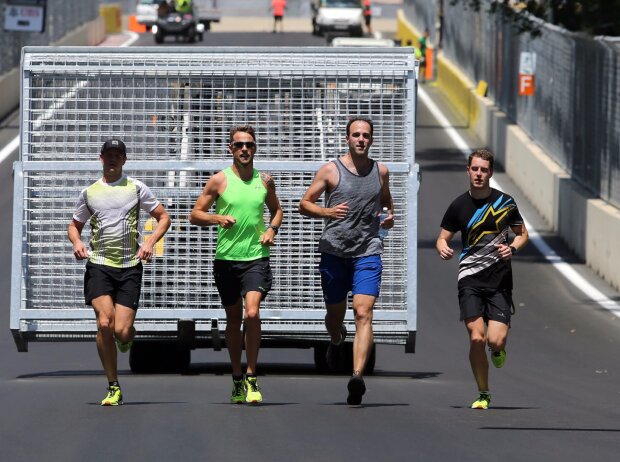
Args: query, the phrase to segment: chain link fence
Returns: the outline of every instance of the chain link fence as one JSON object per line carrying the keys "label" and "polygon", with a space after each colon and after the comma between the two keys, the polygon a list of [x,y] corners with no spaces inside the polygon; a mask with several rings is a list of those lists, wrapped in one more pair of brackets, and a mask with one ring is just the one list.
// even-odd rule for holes
{"label": "chain link fence", "polygon": [[[553,158],[590,192],[620,207],[620,83],[620,40],[607,37],[588,38],[548,24],[542,24],[542,37],[533,38],[527,33],[519,35],[514,28],[499,15],[489,15],[484,10],[479,13],[464,9],[462,4],[451,5],[449,0],[404,0],[404,9],[408,20],[421,32],[428,27],[431,33],[431,41],[435,46],[440,40],[445,57],[456,63],[474,83],[482,79],[488,83],[488,96],[494,100],[499,108],[521,127]],[[532,52],[536,54],[535,82],[535,97],[518,96],[519,57],[521,52]]]}

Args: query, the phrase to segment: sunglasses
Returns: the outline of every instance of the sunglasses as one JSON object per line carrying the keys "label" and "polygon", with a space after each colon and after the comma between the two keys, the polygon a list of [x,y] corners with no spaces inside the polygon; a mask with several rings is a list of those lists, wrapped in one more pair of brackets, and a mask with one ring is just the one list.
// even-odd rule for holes
{"label": "sunglasses", "polygon": [[256,143],[252,141],[242,142],[244,141],[236,141],[232,143],[231,143],[234,148],[238,149],[242,149],[244,146],[249,149],[253,149],[256,147]]}

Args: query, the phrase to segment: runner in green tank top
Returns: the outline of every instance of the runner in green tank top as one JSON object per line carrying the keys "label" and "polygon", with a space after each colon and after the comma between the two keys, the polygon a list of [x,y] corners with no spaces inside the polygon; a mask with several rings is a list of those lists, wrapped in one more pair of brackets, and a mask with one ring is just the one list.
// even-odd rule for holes
{"label": "runner in green tank top", "polygon": [[[233,372],[232,403],[257,403],[263,400],[256,378],[256,371],[261,332],[261,326],[259,312],[260,304],[271,288],[272,274],[269,262],[269,247],[274,245],[274,240],[282,221],[283,213],[276,191],[275,183],[271,177],[254,169],[253,162],[256,151],[255,130],[249,125],[231,127],[228,148],[233,157],[233,165],[210,177],[188,218],[192,224],[200,226],[218,226],[218,239],[214,267],[214,279],[226,312],[227,324],[225,335]],[[241,325],[243,312],[247,366],[245,378],[241,367],[241,359],[243,343]],[[263,215],[265,205],[270,213],[269,225],[265,226]],[[215,202],[215,213],[208,212]]]}

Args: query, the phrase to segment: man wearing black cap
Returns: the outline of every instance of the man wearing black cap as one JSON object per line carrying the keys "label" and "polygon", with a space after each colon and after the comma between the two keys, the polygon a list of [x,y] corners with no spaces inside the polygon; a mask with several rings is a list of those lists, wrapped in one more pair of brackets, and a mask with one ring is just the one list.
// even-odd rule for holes
{"label": "man wearing black cap", "polygon": [[[120,139],[112,138],[104,143],[100,154],[103,170],[103,177],[87,188],[81,191],[73,218],[68,228],[68,236],[73,245],[74,256],[79,260],[88,259],[84,282],[85,302],[94,308],[98,328],[96,340],[99,355],[109,383],[106,397],[101,401],[102,406],[113,406],[122,404],[122,395],[117,375],[117,357],[115,339],[121,352],[128,352],[135,334],[134,323],[140,295],[142,274],[142,260],[150,262],[153,256],[153,247],[169,228],[171,221],[164,207],[154,196],[148,187],[141,182],[123,174],[122,168],[127,159],[125,144]],[[143,243],[139,244],[139,221],[140,209],[150,214],[158,222],[155,230]],[[91,227],[90,250],[85,246],[81,239],[82,228],[89,219]]]}

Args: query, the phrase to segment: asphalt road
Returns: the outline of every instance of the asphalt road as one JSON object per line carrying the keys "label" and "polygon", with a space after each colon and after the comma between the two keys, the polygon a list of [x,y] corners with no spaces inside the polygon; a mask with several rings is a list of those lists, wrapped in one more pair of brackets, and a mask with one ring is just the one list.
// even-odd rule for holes
{"label": "asphalt road", "polygon": [[[32,343],[29,353],[17,353],[8,328],[11,208],[10,158],[0,165],[0,239],[6,244],[0,247],[0,399],[0,461],[98,461],[237,460],[362,461],[410,459],[424,461],[616,461],[620,448],[620,320],[586,299],[566,281],[530,246],[514,260],[517,311],[510,334],[506,367],[491,371],[492,408],[486,412],[467,409],[476,393],[468,362],[465,329],[458,321],[456,298],[456,261],[442,262],[433,250],[441,216],[451,200],[468,187],[463,159],[424,107],[418,107],[417,158],[422,170],[419,224],[418,338],[416,355],[405,354],[402,347],[378,346],[376,374],[367,378],[368,389],[362,409],[346,407],[346,377],[315,374],[311,350],[262,350],[260,360],[261,383],[266,403],[258,407],[228,405],[230,381],[226,352],[195,351],[189,375],[131,375],[126,355],[121,356],[119,364],[126,405],[118,408],[101,408],[98,403],[104,394],[105,381],[93,343]],[[278,34],[210,34],[211,44],[272,44]],[[524,214],[534,223],[542,222],[505,177],[497,173],[507,191],[514,194]],[[0,147],[17,133],[14,118],[0,126]],[[297,44],[317,45],[309,34],[286,34]],[[561,255],[571,259],[570,253],[550,235],[550,241]],[[601,288],[605,285],[588,274]],[[464,129],[459,130],[475,144]]]}

